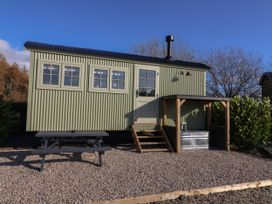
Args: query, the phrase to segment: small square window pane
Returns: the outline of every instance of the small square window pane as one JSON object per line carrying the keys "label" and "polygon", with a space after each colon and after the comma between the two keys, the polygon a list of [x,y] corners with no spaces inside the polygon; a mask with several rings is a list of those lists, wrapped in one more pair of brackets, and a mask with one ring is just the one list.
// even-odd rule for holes
{"label": "small square window pane", "polygon": [[48,68],[52,70],[52,74],[59,75],[59,65],[50,65],[52,66]]}
{"label": "small square window pane", "polygon": [[101,79],[100,82],[100,88],[107,88],[107,79]]}
{"label": "small square window pane", "polygon": [[101,75],[102,78],[107,79],[108,75],[108,71],[106,70],[101,70],[102,74]]}
{"label": "small square window pane", "polygon": [[155,78],[156,75],[156,71],[148,70],[147,73],[147,78]]}
{"label": "small square window pane", "polygon": [[80,72],[80,68],[78,67],[73,67],[73,76],[79,76]]}
{"label": "small square window pane", "polygon": [[120,72],[120,80],[123,80],[124,82],[125,78],[125,72]]}
{"label": "small square window pane", "polygon": [[64,78],[64,85],[66,86],[70,86],[71,78],[72,77],[66,76]]}
{"label": "small square window pane", "polygon": [[114,79],[125,80],[125,72],[121,71],[113,71],[112,74],[112,78]]}
{"label": "small square window pane", "polygon": [[43,78],[43,84],[50,84],[50,75],[45,75],[44,73]]}
{"label": "small square window pane", "polygon": [[153,88],[155,88],[155,80],[153,79],[149,79],[148,78],[146,87]]}
{"label": "small square window pane", "polygon": [[98,79],[94,79],[94,88],[99,88],[100,86],[100,80]]}
{"label": "small square window pane", "polygon": [[99,69],[95,69],[94,72],[94,78],[99,78],[100,76],[100,70]]}
{"label": "small square window pane", "polygon": [[113,71],[112,74],[112,79],[120,79],[121,72],[117,71]]}
{"label": "small square window pane", "polygon": [[118,80],[119,78],[119,76],[112,74],[112,79],[114,80]]}
{"label": "small square window pane", "polygon": [[140,73],[139,76],[140,74],[140,78],[146,78],[146,70],[140,69],[139,73],[140,72]]}
{"label": "small square window pane", "polygon": [[119,80],[119,89],[123,89],[124,91],[125,87],[125,81],[121,80],[120,82]]}
{"label": "small square window pane", "polygon": [[146,87],[146,80],[142,79],[140,79],[139,81],[139,85],[140,89],[142,86],[143,88]]}
{"label": "small square window pane", "polygon": [[115,89],[120,89],[124,90],[125,88],[125,81],[119,80],[112,80],[112,88]]}
{"label": "small square window pane", "polygon": [[72,86],[79,86],[79,78],[77,77],[73,77],[72,80]]}
{"label": "small square window pane", "polygon": [[113,79],[125,80],[125,72],[121,71],[113,71],[112,74]]}
{"label": "small square window pane", "polygon": [[65,76],[71,76],[72,74],[71,70],[73,69],[69,66],[65,66]]}
{"label": "small square window pane", "polygon": [[50,74],[50,70],[48,69],[49,65],[48,64],[44,64],[43,73],[44,74],[48,74],[49,75]]}
{"label": "small square window pane", "polygon": [[119,79],[120,74],[116,71],[113,71],[112,74],[112,79]]}
{"label": "small square window pane", "polygon": [[56,75],[52,75],[51,78],[51,84],[54,85],[58,85],[59,83],[59,77]]}
{"label": "small square window pane", "polygon": [[96,69],[94,71],[94,78],[107,78],[108,76],[108,70]]}
{"label": "small square window pane", "polygon": [[118,89],[118,80],[112,80],[112,88],[114,89]]}

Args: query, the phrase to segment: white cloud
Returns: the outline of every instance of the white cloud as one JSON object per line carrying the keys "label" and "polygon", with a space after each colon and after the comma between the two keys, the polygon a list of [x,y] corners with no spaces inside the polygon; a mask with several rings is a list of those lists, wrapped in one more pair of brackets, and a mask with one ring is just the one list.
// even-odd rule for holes
{"label": "white cloud", "polygon": [[2,39],[0,39],[0,52],[6,59],[9,63],[16,63],[20,66],[18,67],[23,67],[25,66],[28,70],[29,68],[29,62],[30,52],[25,50],[20,50],[16,48],[12,48],[9,42]]}

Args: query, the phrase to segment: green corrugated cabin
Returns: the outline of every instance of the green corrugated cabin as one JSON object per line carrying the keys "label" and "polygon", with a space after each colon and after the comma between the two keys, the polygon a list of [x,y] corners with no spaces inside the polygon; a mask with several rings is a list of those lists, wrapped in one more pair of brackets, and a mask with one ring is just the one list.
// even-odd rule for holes
{"label": "green corrugated cabin", "polygon": [[[152,124],[159,124],[163,116],[163,107],[161,98],[166,96],[175,95],[206,96],[206,73],[209,68],[206,64],[176,60],[171,59],[171,43],[174,39],[168,36],[167,56],[163,58],[152,57],[82,48],[56,45],[27,41],[24,46],[31,52],[30,59],[29,87],[27,117],[27,131],[68,131],[72,130],[85,131],[97,130],[116,131],[129,130],[133,124],[147,125]],[[180,117],[180,122],[186,124],[188,130],[206,130],[206,115],[203,103],[195,101],[185,103],[182,109]],[[169,116],[175,124],[175,102],[168,110]]]}
{"label": "green corrugated cabin", "polygon": [[[205,96],[206,92],[206,72],[209,66],[199,63],[187,62],[167,59],[104,51],[89,49],[55,45],[33,42],[26,42],[25,47],[31,51],[30,60],[29,87],[27,121],[27,131],[99,130],[127,130],[134,122],[143,123],[152,123],[158,120],[161,116],[159,99],[163,96],[176,94]],[[182,116],[190,120],[187,116],[193,112],[202,112],[197,106],[191,107],[189,105]],[[201,121],[197,120],[188,124],[190,129],[196,128],[201,129],[203,125]]]}

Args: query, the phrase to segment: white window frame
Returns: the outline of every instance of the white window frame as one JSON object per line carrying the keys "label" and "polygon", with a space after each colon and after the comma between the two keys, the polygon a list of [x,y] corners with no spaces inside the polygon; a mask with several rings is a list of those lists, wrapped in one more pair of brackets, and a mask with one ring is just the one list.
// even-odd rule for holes
{"label": "white window frame", "polygon": [[[111,80],[110,86],[110,90],[117,91],[125,91],[126,89],[126,72],[124,70],[116,69],[111,69],[111,77],[109,78],[111,78],[110,82]],[[112,85],[113,79],[112,75],[113,77],[113,73],[114,71],[117,72],[124,72],[124,78],[125,76],[124,83],[124,89],[113,88]]]}
{"label": "white window frame", "polygon": [[[41,62],[37,64],[39,64],[38,75],[37,80],[38,78],[38,82],[37,84],[38,88],[39,88],[55,89],[55,88],[57,89],[61,87],[61,83],[62,67],[61,63],[54,61],[39,61]],[[44,84],[43,83],[43,69],[45,64],[47,64],[58,65],[59,67],[59,76],[58,81],[59,79],[59,83],[58,85]]]}
{"label": "white window frame", "polygon": [[[91,88],[92,90],[101,91],[105,91],[109,90],[109,86],[110,80],[109,81],[110,76],[110,72],[109,68],[103,67],[92,67],[90,74],[90,78],[89,76]],[[95,69],[104,70],[108,72],[107,84],[107,88],[104,88],[94,87],[94,73]]]}
{"label": "white window frame", "polygon": [[[70,90],[83,90],[84,78],[83,70],[83,66],[82,64],[70,63],[63,63],[62,66],[62,85],[63,89]],[[64,85],[65,71],[65,66],[78,67],[79,69],[79,86],[70,86]]]}
{"label": "white window frame", "polygon": [[[113,92],[122,93],[126,92],[125,93],[127,92],[128,84],[127,75],[127,71],[126,69],[116,68],[111,68],[110,77],[110,91]],[[112,88],[112,75],[113,71],[121,71],[125,73],[125,76],[124,89],[118,89]]]}
{"label": "white window frame", "polygon": [[[50,60],[42,60],[38,63],[37,76],[38,74],[37,81],[37,88],[40,89],[49,89],[64,90],[81,91],[83,90],[84,80],[84,73],[83,64],[79,63],[70,63],[58,61]],[[49,64],[58,65],[59,67],[59,84],[57,85],[43,84],[43,70],[44,64]],[[79,87],[68,86],[64,86],[64,67],[66,66],[70,66],[79,67],[80,69],[79,83]]]}
{"label": "white window frame", "polygon": [[[89,91],[105,92],[112,93],[127,93],[128,87],[128,82],[127,69],[123,68],[119,68],[106,66],[90,66],[89,83]],[[94,70],[97,69],[106,70],[108,71],[107,88],[100,88],[94,87]],[[112,75],[113,71],[121,71],[125,73],[125,80],[124,89],[118,89],[112,88]]]}

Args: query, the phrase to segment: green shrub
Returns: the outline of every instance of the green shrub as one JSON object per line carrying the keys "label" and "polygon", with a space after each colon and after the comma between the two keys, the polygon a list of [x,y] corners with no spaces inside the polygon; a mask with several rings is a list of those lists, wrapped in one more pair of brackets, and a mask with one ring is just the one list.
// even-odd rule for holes
{"label": "green shrub", "polygon": [[[239,149],[252,149],[259,146],[259,145],[266,144],[272,141],[271,131],[272,129],[271,106],[269,98],[264,98],[262,101],[247,97],[233,97],[230,102],[230,114],[231,130],[230,128],[231,136],[231,144]],[[220,102],[216,102],[212,104],[212,124],[216,126],[225,126],[225,117],[224,108],[222,108],[222,104]]]}
{"label": "green shrub", "polygon": [[12,110],[12,108],[11,104],[0,99],[0,143],[3,143],[4,139],[7,137],[8,133],[16,127],[18,126],[18,113]]}
{"label": "green shrub", "polygon": [[216,126],[225,126],[225,112],[224,108],[223,108],[221,103],[216,101],[217,102],[212,103],[212,124]]}
{"label": "green shrub", "polygon": [[269,99],[264,99],[263,101],[259,101],[252,98],[246,97],[240,98],[242,97],[234,97],[231,101],[231,111],[230,109],[232,129],[231,127],[232,143],[239,148],[244,149],[249,149],[259,146],[257,145],[265,144],[271,141],[270,133],[271,121],[271,107]]}

